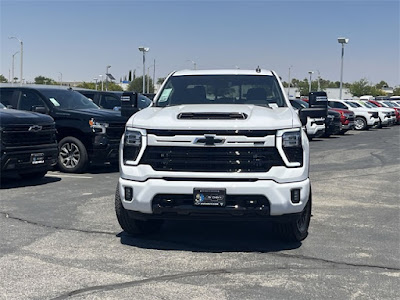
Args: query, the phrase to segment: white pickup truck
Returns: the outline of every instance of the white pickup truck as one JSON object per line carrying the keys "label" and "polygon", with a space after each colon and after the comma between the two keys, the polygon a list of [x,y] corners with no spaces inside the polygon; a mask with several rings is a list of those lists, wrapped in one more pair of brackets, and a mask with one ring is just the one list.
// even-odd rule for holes
{"label": "white pickup truck", "polygon": [[302,109],[299,118],[286,97],[279,78],[273,71],[257,70],[192,70],[173,72],[167,77],[153,101],[152,106],[136,113],[129,119],[120,147],[120,176],[115,199],[115,207],[118,220],[123,230],[130,234],[146,234],[159,230],[164,220],[172,219],[235,220],[264,220],[273,221],[278,233],[284,240],[301,241],[307,237],[311,214],[311,188],[309,176],[309,142],[302,127],[307,121],[307,117],[317,117],[326,113],[317,108]]}

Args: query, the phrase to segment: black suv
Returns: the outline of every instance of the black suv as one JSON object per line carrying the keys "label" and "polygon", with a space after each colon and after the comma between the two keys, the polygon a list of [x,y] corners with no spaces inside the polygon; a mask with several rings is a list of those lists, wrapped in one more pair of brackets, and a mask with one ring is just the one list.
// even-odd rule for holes
{"label": "black suv", "polygon": [[15,110],[13,109],[7,109],[0,103],[0,153],[1,177],[17,174],[24,178],[41,178],[56,164],[58,153],[55,124],[53,119],[49,116],[41,114]]}
{"label": "black suv", "polygon": [[73,173],[83,172],[90,163],[96,164],[113,163],[118,163],[118,155],[119,143],[122,136],[127,118],[122,116],[119,112],[101,109],[86,97],[68,87],[36,85],[10,86],[0,85],[0,89],[1,103],[6,106],[22,110],[44,113],[50,115],[55,121],[57,132],[57,138],[59,145],[58,166],[61,171]]}
{"label": "black suv", "polygon": [[[127,92],[117,91],[103,91],[87,89],[75,88],[74,89],[82,94],[91,100],[97,105],[101,108],[105,109],[120,110],[121,108],[121,96]],[[151,105],[152,100],[142,94],[132,92],[130,93],[137,94],[137,103],[136,105],[138,110],[140,110],[147,107]]]}

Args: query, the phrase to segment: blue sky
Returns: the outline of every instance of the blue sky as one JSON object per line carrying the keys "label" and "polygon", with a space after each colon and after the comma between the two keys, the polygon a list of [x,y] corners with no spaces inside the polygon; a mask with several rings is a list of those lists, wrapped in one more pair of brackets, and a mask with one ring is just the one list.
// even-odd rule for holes
{"label": "blue sky", "polygon": [[[118,80],[135,68],[137,75],[142,75],[142,55],[137,48],[143,45],[151,48],[146,56],[148,67],[156,60],[156,78],[164,77],[173,70],[193,68],[190,60],[195,61],[199,69],[218,68],[239,68],[243,69],[260,67],[275,70],[286,81],[288,77],[288,68],[292,65],[291,76],[300,79],[308,77],[308,70],[319,71],[322,78],[336,81],[340,80],[340,60],[341,46],[336,39],[343,35],[351,40],[345,49],[344,72],[344,81],[349,83],[365,77],[374,84],[384,79],[392,86],[400,85],[400,1],[255,1],[68,1],[64,0],[42,1],[0,0],[0,73],[8,78],[13,54],[20,49],[18,41],[7,38],[14,35],[24,41],[24,77],[28,82],[41,75],[58,80],[62,72],[64,81],[91,81],[100,74],[105,74],[107,64],[111,66],[110,71]],[[15,76],[19,77],[20,59],[19,54],[15,56]]]}

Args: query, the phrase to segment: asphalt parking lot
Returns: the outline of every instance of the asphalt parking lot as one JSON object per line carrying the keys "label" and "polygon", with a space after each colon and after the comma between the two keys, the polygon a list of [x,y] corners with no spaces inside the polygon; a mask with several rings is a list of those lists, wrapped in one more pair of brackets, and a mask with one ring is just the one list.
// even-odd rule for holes
{"label": "asphalt parking lot", "polygon": [[311,142],[311,177],[313,189],[313,213],[309,237],[301,244],[285,244],[270,233],[268,224],[259,223],[179,222],[167,222],[161,232],[145,238],[134,238],[122,232],[117,222],[114,211],[114,195],[119,170],[94,168],[85,174],[67,174],[54,171],[39,181],[4,180],[1,184],[0,213],[0,299],[393,299],[398,298],[400,279],[400,125],[388,128],[359,132],[352,131],[343,136],[335,136],[325,139],[316,139]]}

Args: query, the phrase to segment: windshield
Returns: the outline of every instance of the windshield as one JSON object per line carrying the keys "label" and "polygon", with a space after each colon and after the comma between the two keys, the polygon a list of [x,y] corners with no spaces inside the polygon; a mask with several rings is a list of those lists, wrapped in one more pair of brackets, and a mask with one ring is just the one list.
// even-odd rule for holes
{"label": "windshield", "polygon": [[360,105],[353,102],[347,101],[345,101],[345,103],[354,108],[361,107]]}
{"label": "windshield", "polygon": [[191,75],[189,76],[171,76],[165,85],[158,98],[155,106],[160,107],[181,105],[184,104],[251,104],[268,107],[283,107],[287,106],[276,78],[272,76],[258,75]]}
{"label": "windshield", "polygon": [[53,106],[62,109],[99,109],[99,107],[87,98],[78,92],[71,90],[46,89],[45,89],[40,89],[40,92],[49,99]]}
{"label": "windshield", "polygon": [[359,103],[366,107],[371,108],[376,108],[376,106],[369,102],[361,102]]}
{"label": "windshield", "polygon": [[383,103],[387,105],[388,106],[394,108],[392,107],[397,107],[394,103],[385,101]]}

